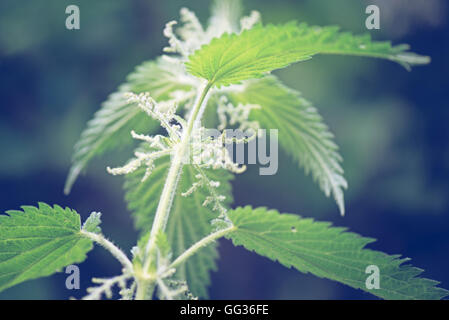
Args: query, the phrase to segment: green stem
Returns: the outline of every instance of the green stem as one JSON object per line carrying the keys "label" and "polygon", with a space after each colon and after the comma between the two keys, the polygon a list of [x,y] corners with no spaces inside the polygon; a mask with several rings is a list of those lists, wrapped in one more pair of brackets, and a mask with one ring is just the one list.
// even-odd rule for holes
{"label": "green stem", "polygon": [[138,300],[149,300],[151,299],[150,295],[152,295],[154,286],[154,283],[147,280],[138,280],[137,283],[137,289],[135,299]]}
{"label": "green stem", "polygon": [[199,250],[204,247],[215,241],[229,233],[235,230],[236,228],[235,226],[231,226],[224,229],[219,230],[205,237],[199,241],[194,244],[188,249],[175,259],[167,269],[169,270],[177,267],[183,263],[189,258],[193,255]]}
{"label": "green stem", "polygon": [[122,265],[127,271],[132,272],[133,270],[133,265],[126,255],[116,246],[110,241],[103,236],[103,235],[90,232],[84,230],[80,230],[81,234],[86,237],[94,241],[103,247],[111,253]]}
{"label": "green stem", "polygon": [[200,110],[211,87],[209,82],[202,91],[192,110],[189,120],[182,136],[181,141],[175,150],[165,183],[157,209],[147,245],[145,251],[145,259],[143,272],[145,273],[149,271],[151,264],[155,264],[156,250],[156,240],[158,233],[165,230],[166,225],[179,179],[181,175],[183,166],[183,160],[190,142],[193,129],[195,124],[199,119],[197,119]]}

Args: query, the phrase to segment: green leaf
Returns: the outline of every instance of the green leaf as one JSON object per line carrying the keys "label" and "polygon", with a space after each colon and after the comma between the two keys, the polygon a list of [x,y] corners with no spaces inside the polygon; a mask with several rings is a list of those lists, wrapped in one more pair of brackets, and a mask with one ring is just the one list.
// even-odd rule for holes
{"label": "green leaf", "polygon": [[[436,287],[439,283],[432,280],[416,277],[423,271],[410,265],[402,265],[410,259],[400,259],[398,255],[390,255],[377,251],[366,249],[365,246],[375,240],[368,238],[364,238],[354,233],[346,232],[345,228],[331,227],[331,223],[317,222],[311,219],[305,219],[293,214],[280,214],[276,211],[263,208],[253,209],[249,206],[244,208],[238,208],[228,213],[236,229],[225,237],[233,240],[234,245],[241,245],[248,249],[279,263],[287,267],[293,267],[302,272],[337,281],[386,299],[441,299],[449,294],[446,290]],[[364,272],[369,265],[376,265],[380,271],[380,289],[367,289],[365,285],[367,277],[371,275]]]}
{"label": "green leaf", "polygon": [[344,32],[340,32],[338,27],[317,27],[291,22],[284,25],[270,25],[264,26],[260,24],[249,30],[244,31],[240,34],[225,34],[218,38],[213,39],[210,43],[202,47],[190,56],[189,60],[186,64],[188,72],[195,76],[206,79],[212,84],[218,87],[239,83],[243,80],[261,77],[265,74],[274,70],[285,67],[292,63],[307,60],[317,54],[338,54],[373,57],[386,59],[397,62],[407,68],[413,65],[429,63],[429,58],[408,52],[408,45],[391,46],[390,42],[382,42],[372,41],[369,35],[357,36]]}
{"label": "green leaf", "polygon": [[75,147],[72,163],[66,182],[64,192],[68,194],[78,176],[85,168],[91,159],[113,149],[120,148],[131,144],[133,140],[130,134],[131,130],[147,133],[157,131],[159,127],[158,123],[146,115],[134,104],[129,104],[124,94],[128,92],[140,93],[145,92],[150,92],[153,98],[159,101],[167,101],[173,99],[171,95],[175,90],[188,91],[192,88],[185,77],[178,76],[184,73],[183,68],[174,63],[170,63],[161,58],[154,61],[146,62],[136,68],[136,70],[127,77],[127,82],[119,87],[118,91],[110,95],[107,101],[103,103],[101,108],[88,123]]}
{"label": "green leaf", "polygon": [[[217,213],[202,205],[208,195],[206,188],[201,188],[184,198],[181,193],[186,192],[196,180],[195,175],[197,174],[193,167],[185,164],[174,200],[170,215],[165,232],[169,243],[171,244],[174,259],[181,254],[192,245],[209,234],[212,230],[210,221],[217,217]],[[136,227],[143,233],[148,232],[151,227],[170,163],[170,159],[168,156],[155,161],[156,167],[147,180],[141,182],[145,169],[141,168],[132,174],[126,176],[126,198],[129,210],[133,212]],[[203,249],[177,269],[177,276],[187,281],[189,288],[195,296],[207,297],[207,287],[210,282],[210,271],[216,270],[216,260],[218,254],[215,244]],[[230,181],[233,176],[226,171],[216,170],[204,170],[210,179],[220,182],[220,186],[216,189],[219,194],[226,196],[225,205],[232,203],[232,197]]]}
{"label": "green leaf", "polygon": [[101,229],[99,226],[101,223],[101,213],[99,212],[92,212],[90,216],[88,218],[84,223],[82,227],[82,230],[84,230],[88,232],[99,234],[101,233]]}
{"label": "green leaf", "polygon": [[64,209],[58,206],[51,207],[43,203],[39,203],[39,207],[23,206],[21,211],[12,210],[7,212],[8,215],[0,215],[0,291],[27,280],[48,276],[60,270],[65,266],[85,261],[87,253],[93,248],[92,241],[83,237],[80,233],[80,217],[75,211],[68,208]]}
{"label": "green leaf", "polygon": [[285,86],[273,76],[268,76],[262,79],[248,81],[245,85],[245,89],[230,93],[229,98],[235,104],[252,104],[259,105],[261,109],[253,109],[250,114],[249,120],[258,122],[262,129],[279,129],[278,135],[280,146],[300,164],[305,170],[307,175],[310,171],[327,197],[332,193],[339,207],[341,214],[345,213],[343,188],[347,188],[347,183],[343,176],[343,170],[340,164],[342,159],[338,152],[338,148],[333,140],[333,136],[314,107],[297,92]]}

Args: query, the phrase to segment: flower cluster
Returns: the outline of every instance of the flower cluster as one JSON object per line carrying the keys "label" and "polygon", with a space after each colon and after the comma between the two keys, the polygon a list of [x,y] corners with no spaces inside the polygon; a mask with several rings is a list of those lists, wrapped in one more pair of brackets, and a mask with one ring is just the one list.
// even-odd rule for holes
{"label": "flower cluster", "polygon": [[259,123],[256,121],[248,121],[250,113],[253,109],[260,109],[260,105],[246,104],[239,104],[236,106],[229,102],[227,97],[223,95],[218,100],[217,111],[220,123],[219,124],[218,129],[221,130],[227,129],[228,125],[232,126],[239,125],[238,129],[241,131],[247,131],[251,130],[255,133],[259,128]]}
{"label": "flower cluster", "polygon": [[108,172],[114,175],[123,175],[131,173],[135,171],[142,166],[146,165],[146,171],[142,181],[146,180],[150,175],[154,167],[155,160],[164,156],[171,154],[174,145],[178,144],[181,138],[182,129],[185,125],[185,120],[175,114],[176,109],[176,105],[167,108],[166,104],[162,105],[157,104],[150,96],[148,92],[137,95],[132,93],[128,93],[128,103],[135,103],[152,118],[160,122],[161,126],[167,131],[167,136],[160,135],[150,136],[136,133],[132,130],[131,134],[133,138],[145,142],[147,148],[145,150],[139,150],[135,152],[135,158],[131,159],[127,164],[121,167],[111,169],[110,167],[106,168]]}

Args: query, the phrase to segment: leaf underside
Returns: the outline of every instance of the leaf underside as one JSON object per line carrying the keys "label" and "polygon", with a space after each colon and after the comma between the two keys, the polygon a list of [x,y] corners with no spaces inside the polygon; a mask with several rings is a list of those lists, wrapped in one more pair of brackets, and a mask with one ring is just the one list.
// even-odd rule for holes
{"label": "leaf underside", "polygon": [[[177,190],[171,210],[165,233],[172,248],[174,259],[196,242],[209,234],[212,230],[210,221],[217,217],[217,213],[202,205],[208,194],[204,188],[200,188],[187,197],[182,197],[181,193],[187,191],[196,180],[195,177],[196,173],[190,165],[185,165]],[[136,228],[143,233],[148,232],[151,228],[154,217],[170,163],[167,156],[156,161],[156,167],[147,180],[141,182],[145,170],[143,168],[127,176],[125,185],[126,195],[129,210],[133,212]],[[210,272],[216,270],[216,260],[218,256],[216,245],[214,244],[204,248],[177,269],[177,276],[187,281],[189,288],[195,296],[207,298],[207,288],[210,283]],[[230,181],[233,176],[227,172],[218,170],[205,170],[207,176],[212,180],[220,182],[220,187],[216,190],[220,194],[226,196],[225,205],[232,203],[232,197]]]}
{"label": "leaf underside", "polygon": [[281,147],[305,169],[306,174],[311,173],[315,181],[317,181],[322,191],[328,196],[332,194],[336,201],[342,214],[344,214],[344,200],[343,189],[347,187],[347,183],[343,175],[343,170],[340,164],[342,159],[338,152],[338,148],[333,140],[333,136],[315,108],[297,92],[284,86],[275,76],[268,76],[261,79],[248,81],[244,86],[244,90],[229,94],[230,100],[235,104],[252,104],[259,105],[261,109],[252,109],[249,120],[257,121],[262,129],[279,129],[278,137]]}
{"label": "leaf underside", "polygon": [[43,203],[39,203],[39,207],[23,206],[21,211],[13,210],[7,211],[7,215],[0,215],[0,291],[27,280],[48,276],[60,270],[66,266],[84,261],[87,253],[93,248],[92,241],[81,236],[80,231],[80,217],[75,211],[68,208],[64,209],[58,206],[51,207]]}
{"label": "leaf underside", "polygon": [[[263,208],[253,209],[249,207],[238,208],[228,213],[230,218],[236,227],[235,231],[225,236],[233,241],[234,245],[241,245],[248,249],[279,263],[287,267],[292,267],[304,273],[311,273],[319,277],[334,280],[365,291],[385,299],[440,299],[448,295],[449,291],[436,287],[438,282],[417,276],[424,271],[407,264],[402,264],[410,259],[403,259],[398,255],[390,255],[377,251],[365,249],[365,246],[376,240],[362,237],[341,227],[331,227],[330,223],[316,221],[291,214],[280,214],[276,211]],[[368,276],[365,272],[366,268],[371,265],[377,265],[380,271],[380,289],[367,289],[365,283]]]}
{"label": "leaf underside", "polygon": [[304,23],[298,25],[295,21],[282,25],[271,25],[264,26],[260,24],[251,29],[244,31],[240,34],[224,34],[219,38],[215,38],[208,44],[203,46],[189,57],[189,61],[186,63],[187,71],[193,75],[207,80],[212,84],[218,87],[239,83],[243,80],[261,77],[267,73],[277,69],[285,67],[295,62],[305,61],[317,54],[333,54],[363,56],[387,59],[399,63],[408,69],[412,65],[429,63],[429,58],[410,53],[407,45],[392,46],[390,42],[384,42],[372,41],[369,35],[355,36],[349,33],[340,31],[338,27],[321,27],[309,26]]}

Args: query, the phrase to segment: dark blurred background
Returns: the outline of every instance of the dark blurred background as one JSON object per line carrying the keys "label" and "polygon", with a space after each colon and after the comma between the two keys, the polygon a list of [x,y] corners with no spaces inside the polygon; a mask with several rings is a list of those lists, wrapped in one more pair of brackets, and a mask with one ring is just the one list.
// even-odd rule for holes
{"label": "dark blurred background", "polygon": [[[409,72],[390,62],[348,57],[320,56],[276,73],[290,86],[299,90],[317,106],[334,133],[340,146],[349,187],[346,193],[347,215],[341,218],[333,200],[324,197],[317,185],[281,153],[278,175],[258,176],[258,168],[252,168],[234,181],[235,206],[249,204],[269,207],[327,221],[379,240],[369,247],[393,254],[400,253],[412,258],[412,263],[426,270],[424,275],[442,282],[442,287],[449,288],[449,159],[448,58],[449,54],[447,0],[369,0],[317,0],[289,1],[256,0],[244,1],[245,13],[255,8],[261,12],[264,22],[283,22],[294,19],[318,25],[340,25],[344,30],[365,34],[366,5],[377,4],[381,11],[381,30],[369,31],[375,39],[411,44],[413,51],[432,56],[432,63]],[[24,204],[34,205],[39,201],[73,207],[86,219],[91,211],[103,211],[103,232],[128,252],[135,242],[132,222],[123,199],[122,178],[109,176],[105,170],[106,165],[117,165],[130,156],[129,150],[92,161],[87,174],[78,180],[70,196],[63,196],[63,186],[70,164],[72,149],[86,123],[104,100],[125,78],[135,65],[158,56],[166,42],[161,33],[165,23],[178,17],[179,8],[185,6],[195,11],[203,23],[207,21],[210,1],[150,0],[40,0],[1,0],[0,5],[0,211],[15,209]],[[333,282],[302,274],[222,241],[217,272],[212,274],[211,299],[374,299],[370,295]],[[84,290],[70,291],[65,288],[65,274],[61,273],[48,278],[23,283],[0,294],[0,299],[63,299],[83,296]],[[119,266],[102,248],[96,248],[80,266],[82,290],[90,285],[90,277],[113,275],[119,271]],[[81,30],[70,31],[65,28],[65,8],[71,4],[79,5],[81,12]]]}

